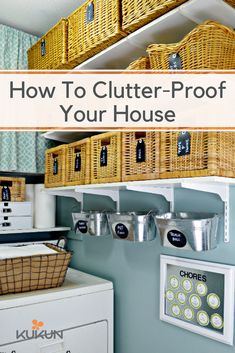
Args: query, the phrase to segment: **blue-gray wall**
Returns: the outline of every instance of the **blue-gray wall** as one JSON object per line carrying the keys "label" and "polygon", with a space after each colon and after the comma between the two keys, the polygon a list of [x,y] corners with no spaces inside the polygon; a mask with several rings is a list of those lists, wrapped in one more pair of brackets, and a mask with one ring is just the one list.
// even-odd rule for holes
{"label": "blue-gray wall", "polygon": [[[78,240],[73,231],[69,233],[69,246],[74,252],[72,267],[113,281],[115,292],[115,353],[179,353],[199,353],[226,353],[233,352],[234,348],[195,334],[166,323],[159,320],[159,298],[160,254],[165,254],[235,265],[235,235],[233,231],[235,223],[235,189],[231,189],[231,241],[227,245],[223,241],[222,223],[220,227],[219,245],[216,250],[200,253],[168,249],[161,247],[159,239],[143,244],[135,244],[127,241],[113,240],[109,237],[97,238],[86,237],[82,242]],[[223,212],[223,203],[217,195],[185,190],[175,190],[175,210],[188,211]],[[168,210],[169,204],[161,197],[144,193],[124,192],[121,196],[121,210],[147,210],[157,208]],[[58,224],[72,226],[71,211],[79,210],[79,205],[75,200],[68,198],[58,198]],[[106,209],[114,205],[109,199],[96,196],[86,196],[84,209]]]}

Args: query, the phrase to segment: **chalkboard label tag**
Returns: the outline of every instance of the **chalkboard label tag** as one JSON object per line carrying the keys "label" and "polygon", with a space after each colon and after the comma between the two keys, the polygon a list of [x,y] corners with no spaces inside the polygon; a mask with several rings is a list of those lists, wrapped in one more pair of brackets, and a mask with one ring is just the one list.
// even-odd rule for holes
{"label": "chalkboard label tag", "polygon": [[53,175],[57,175],[58,173],[58,159],[56,158],[54,158],[53,165]]}
{"label": "chalkboard label tag", "polygon": [[182,69],[182,64],[180,55],[178,53],[174,53],[169,55],[169,69],[172,70],[178,70]]}
{"label": "chalkboard label tag", "polygon": [[87,233],[88,229],[87,225],[87,221],[81,220],[79,220],[76,225],[76,230],[80,230],[78,231],[84,234]]}
{"label": "chalkboard label tag", "polygon": [[119,224],[116,224],[115,228],[115,232],[118,237],[122,239],[126,239],[128,236],[128,231],[127,227],[123,224],[121,223],[117,223]]}
{"label": "chalkboard label tag", "polygon": [[189,132],[180,132],[178,136],[178,142],[177,140],[178,147],[177,152],[178,156],[182,156],[191,154],[190,153],[191,147],[191,137]]}
{"label": "chalkboard label tag", "polygon": [[10,201],[11,199],[11,194],[10,190],[8,186],[3,186],[2,191],[2,201]]}
{"label": "chalkboard label tag", "polygon": [[136,146],[136,161],[137,163],[144,162],[145,162],[145,154],[146,156],[145,149],[145,143],[143,139],[139,139]]}
{"label": "chalkboard label tag", "polygon": [[80,171],[81,171],[81,155],[78,151],[78,153],[76,153],[75,162],[75,172]]}
{"label": "chalkboard label tag", "polygon": [[87,23],[89,23],[93,21],[94,19],[94,3],[92,2],[90,2],[87,7],[86,14],[86,19]]}
{"label": "chalkboard label tag", "polygon": [[45,56],[46,52],[46,44],[45,39],[42,39],[41,42],[41,56]]}
{"label": "chalkboard label tag", "polygon": [[101,167],[106,166],[107,166],[108,160],[108,153],[107,148],[106,146],[102,146],[101,152],[100,155],[100,165]]}
{"label": "chalkboard label tag", "polygon": [[184,248],[187,242],[185,235],[181,232],[177,230],[170,230],[167,234],[167,238],[171,245],[172,245],[178,248]]}

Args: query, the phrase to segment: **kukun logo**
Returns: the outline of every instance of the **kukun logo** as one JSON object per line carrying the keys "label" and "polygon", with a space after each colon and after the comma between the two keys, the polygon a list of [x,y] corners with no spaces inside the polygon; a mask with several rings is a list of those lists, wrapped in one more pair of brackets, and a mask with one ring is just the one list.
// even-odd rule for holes
{"label": "kukun logo", "polygon": [[40,339],[38,338],[44,339],[51,340],[49,339],[63,338],[63,331],[51,330],[45,330],[44,327],[44,322],[36,320],[32,320],[32,330],[21,330],[23,331],[17,330],[16,333],[16,339],[19,340]]}

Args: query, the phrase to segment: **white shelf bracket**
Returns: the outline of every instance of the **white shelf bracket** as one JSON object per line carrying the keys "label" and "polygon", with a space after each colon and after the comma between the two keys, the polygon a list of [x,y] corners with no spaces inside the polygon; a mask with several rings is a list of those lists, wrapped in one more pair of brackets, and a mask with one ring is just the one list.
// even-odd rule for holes
{"label": "white shelf bracket", "polygon": [[206,184],[200,183],[183,182],[180,187],[199,191],[216,194],[220,197],[224,204],[224,242],[227,243],[230,241],[230,194],[229,185],[227,184],[220,185],[216,184]]}
{"label": "white shelf bracket", "polygon": [[79,189],[77,192],[85,194],[90,194],[95,195],[106,196],[112,199],[116,204],[116,209],[118,213],[120,210],[120,197],[119,190],[114,190],[96,189],[88,189],[79,187]]}
{"label": "white shelf bracket", "polygon": [[83,194],[77,193],[76,194],[75,190],[47,190],[47,194],[48,193],[52,195],[66,197],[70,197],[76,199],[81,205],[81,210],[83,210]]}
{"label": "white shelf bracket", "polygon": [[171,212],[174,211],[174,188],[172,187],[160,187],[142,186],[127,186],[126,190],[132,191],[148,193],[159,195],[163,196],[170,204],[170,210]]}

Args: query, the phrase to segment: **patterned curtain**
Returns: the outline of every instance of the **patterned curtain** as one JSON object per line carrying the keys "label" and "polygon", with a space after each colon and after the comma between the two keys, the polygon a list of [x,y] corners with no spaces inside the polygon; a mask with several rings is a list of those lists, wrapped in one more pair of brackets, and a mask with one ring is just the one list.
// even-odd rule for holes
{"label": "patterned curtain", "polygon": [[[38,132],[16,132],[12,131],[10,132],[0,132],[0,171],[13,171],[33,173],[44,173],[44,152],[50,143]],[[0,24],[0,69],[27,69],[27,50],[36,42],[38,38],[34,36]]]}
{"label": "patterned curtain", "polygon": [[27,69],[27,51],[38,39],[37,37],[9,27],[4,25],[0,25],[0,69]]}
{"label": "patterned curtain", "polygon": [[0,132],[0,171],[14,171],[30,173],[44,173],[44,159],[45,149],[50,148],[52,145],[51,141],[45,139],[40,132],[14,132]]}

